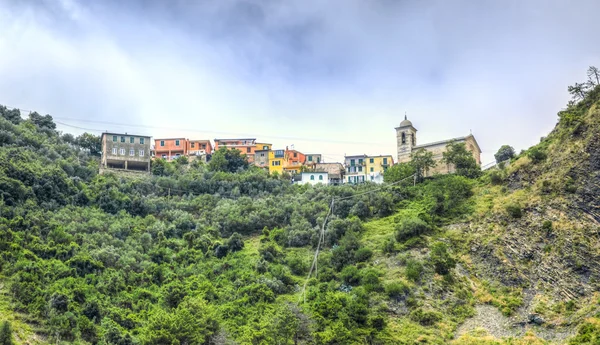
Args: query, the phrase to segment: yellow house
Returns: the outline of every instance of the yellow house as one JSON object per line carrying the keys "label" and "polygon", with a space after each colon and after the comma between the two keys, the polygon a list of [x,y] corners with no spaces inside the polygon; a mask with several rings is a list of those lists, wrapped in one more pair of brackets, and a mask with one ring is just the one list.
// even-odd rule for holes
{"label": "yellow house", "polygon": [[392,155],[380,155],[378,156],[368,156],[366,159],[366,167],[367,181],[378,183],[383,183],[383,175],[387,168],[394,164]]}
{"label": "yellow house", "polygon": [[279,174],[283,174],[284,163],[286,162],[285,151],[286,150],[270,150],[269,153],[269,173],[272,174],[276,172]]}
{"label": "yellow house", "polygon": [[272,148],[272,144],[266,143],[256,143],[255,146],[255,151],[259,151],[268,150],[270,151]]}

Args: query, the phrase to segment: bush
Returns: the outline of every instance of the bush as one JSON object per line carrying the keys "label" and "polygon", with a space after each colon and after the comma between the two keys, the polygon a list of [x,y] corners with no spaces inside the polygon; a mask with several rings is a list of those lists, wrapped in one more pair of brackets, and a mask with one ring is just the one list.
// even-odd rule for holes
{"label": "bush", "polygon": [[502,172],[498,170],[492,170],[489,174],[490,180],[492,184],[497,185],[502,184],[504,179],[503,176]]}
{"label": "bush", "polygon": [[521,205],[515,204],[514,203],[512,204],[506,205],[505,209],[510,216],[514,218],[521,218],[522,216],[522,210],[520,206]]}
{"label": "bush", "polygon": [[396,240],[399,242],[404,241],[412,237],[421,235],[430,231],[431,227],[425,222],[419,218],[409,218],[404,220],[396,226]]}
{"label": "bush", "polygon": [[351,266],[347,266],[341,271],[340,276],[344,283],[348,284],[349,285],[356,285],[359,283],[360,279],[360,274],[358,269],[356,266],[350,265]]}
{"label": "bush", "polygon": [[372,257],[373,253],[371,249],[364,247],[359,249],[355,252],[355,258],[356,262],[363,262],[367,261]]}
{"label": "bush", "polygon": [[298,275],[302,275],[307,273],[308,269],[308,264],[304,258],[298,255],[289,255],[286,260],[286,263],[288,267],[289,267],[293,274]]}
{"label": "bush", "polygon": [[413,281],[418,281],[420,278],[423,271],[423,265],[418,261],[413,259],[409,259],[406,263],[405,273],[408,279],[412,280]]}
{"label": "bush", "polygon": [[546,152],[541,149],[537,147],[533,147],[527,152],[527,156],[535,163],[541,162],[547,158],[547,156]]}
{"label": "bush", "polygon": [[14,343],[11,326],[9,322],[7,321],[3,321],[1,326],[0,327],[0,345],[13,345]]}
{"label": "bush", "polygon": [[430,258],[436,272],[441,275],[445,275],[449,274],[451,269],[455,268],[456,264],[455,260],[451,257],[447,250],[447,248],[445,244],[441,242],[438,242],[433,244],[431,251]]}
{"label": "bush", "polygon": [[396,250],[395,245],[396,247],[396,242],[394,238],[392,237],[385,240],[383,246],[382,251],[387,254],[391,254],[395,252]]}
{"label": "bush", "polygon": [[378,272],[372,269],[369,269],[362,272],[361,283],[361,284],[365,289],[367,292],[380,291],[382,290],[381,282],[380,281]]}
{"label": "bush", "polygon": [[442,314],[439,312],[431,310],[423,310],[422,308],[418,308],[409,315],[410,319],[414,321],[419,323],[424,326],[430,326],[434,324],[442,319]]}
{"label": "bush", "polygon": [[239,251],[239,250],[243,249],[244,245],[244,243],[242,237],[239,233],[235,232],[231,236],[228,240],[227,245],[228,246],[230,251],[233,252]]}
{"label": "bush", "polygon": [[401,281],[394,281],[385,285],[385,292],[390,298],[398,300],[399,299],[403,297],[405,297],[409,294],[410,290],[409,286],[405,283]]}

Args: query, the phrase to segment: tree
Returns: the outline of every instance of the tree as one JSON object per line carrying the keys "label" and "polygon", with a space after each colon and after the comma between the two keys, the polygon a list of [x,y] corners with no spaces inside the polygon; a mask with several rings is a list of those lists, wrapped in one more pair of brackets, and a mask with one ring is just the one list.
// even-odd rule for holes
{"label": "tree", "polygon": [[246,156],[241,154],[241,151],[234,149],[228,149],[222,145],[218,150],[214,152],[210,161],[208,165],[209,169],[213,171],[230,172],[234,173],[243,170],[247,169],[249,165]]}
{"label": "tree", "polygon": [[433,158],[433,153],[425,150],[426,149],[419,149],[419,150],[411,154],[411,161],[410,163],[414,168],[416,172],[419,179],[423,178],[431,168],[435,167],[437,164]]}
{"label": "tree", "polygon": [[584,99],[586,95],[588,90],[588,86],[584,83],[575,83],[574,85],[570,86],[569,85],[567,89],[570,94],[571,94],[574,101],[578,101]]}
{"label": "tree", "polygon": [[467,150],[465,143],[451,142],[447,146],[447,151],[443,153],[443,157],[442,161],[448,164],[452,164],[455,166],[455,170],[458,175],[464,176],[470,178],[476,178],[482,173],[472,153]]}
{"label": "tree", "polygon": [[4,321],[0,327],[0,345],[12,345],[14,344],[11,326],[9,322],[8,321]]}
{"label": "tree", "polygon": [[9,121],[14,124],[19,124],[22,120],[20,112],[18,109],[13,109],[9,110],[7,107],[3,106],[0,105],[0,115]]}
{"label": "tree", "polygon": [[29,114],[29,120],[34,124],[41,129],[48,129],[55,130],[57,125],[53,122],[53,118],[49,115],[42,116],[37,113],[38,112],[33,112]]}
{"label": "tree", "polygon": [[588,80],[588,85],[593,88],[594,87],[600,85],[600,69],[594,66],[590,66],[587,72]]}
{"label": "tree", "polygon": [[508,145],[503,145],[494,156],[497,163],[503,162],[514,157],[515,156],[515,152],[514,148]]}
{"label": "tree", "polygon": [[413,164],[407,163],[400,163],[388,168],[384,173],[384,181],[387,183],[391,183],[399,181],[408,177],[415,173],[415,168]]}
{"label": "tree", "polygon": [[101,151],[101,137],[86,132],[79,136],[75,139],[75,143],[83,149],[90,153],[91,155],[95,156],[99,156]]}

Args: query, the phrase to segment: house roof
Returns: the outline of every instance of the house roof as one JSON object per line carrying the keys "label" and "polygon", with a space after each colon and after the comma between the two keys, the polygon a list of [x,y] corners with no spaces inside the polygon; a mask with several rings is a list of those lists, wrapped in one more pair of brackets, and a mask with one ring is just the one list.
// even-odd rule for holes
{"label": "house roof", "polygon": [[218,141],[231,141],[248,140],[256,140],[256,138],[237,138],[221,139],[217,139],[217,138],[213,140]]}
{"label": "house roof", "polygon": [[435,142],[419,145],[414,146],[413,149],[425,148],[427,147],[434,146],[442,144],[449,143],[453,141],[462,142],[468,140],[466,139],[472,138],[475,143],[476,146],[480,153],[482,152],[475,138],[472,134],[470,134],[466,136],[449,139]]}
{"label": "house roof", "polygon": [[314,170],[317,171],[321,171],[326,172],[328,173],[330,178],[341,178],[344,171],[343,165],[340,163],[318,163],[314,164]]}
{"label": "house roof", "polygon": [[156,140],[154,141],[167,140],[186,140],[186,138],[158,138],[153,140]]}
{"label": "house roof", "polygon": [[134,136],[138,137],[151,138],[151,136],[147,135],[134,134],[130,133],[124,133],[108,132],[108,131],[102,133],[101,136],[108,135],[128,136]]}

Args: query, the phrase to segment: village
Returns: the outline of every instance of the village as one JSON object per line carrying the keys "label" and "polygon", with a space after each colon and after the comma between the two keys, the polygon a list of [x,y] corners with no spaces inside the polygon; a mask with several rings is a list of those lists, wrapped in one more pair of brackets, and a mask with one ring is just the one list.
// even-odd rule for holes
{"label": "village", "polygon": [[151,172],[151,161],[158,159],[173,161],[185,156],[189,160],[210,161],[212,154],[221,148],[238,150],[245,156],[250,164],[265,170],[272,175],[290,174],[294,183],[334,185],[347,183],[354,184],[369,182],[380,184],[384,182],[383,176],[386,170],[395,164],[409,162],[413,153],[422,150],[431,152],[437,164],[427,175],[453,173],[455,167],[441,162],[447,145],[451,142],[464,143],[467,150],[472,153],[477,164],[481,165],[481,150],[472,133],[466,136],[417,145],[417,130],[406,116],[396,129],[397,154],[396,159],[390,154],[372,155],[363,154],[345,155],[344,162],[325,162],[321,153],[305,153],[290,147],[273,149],[273,144],[259,141],[255,138],[208,139],[168,138],[156,138],[128,133],[104,132],[101,137],[102,152],[101,173],[112,170],[147,173]]}

